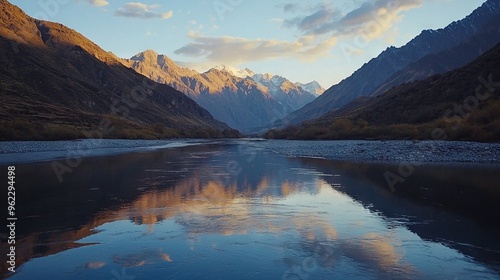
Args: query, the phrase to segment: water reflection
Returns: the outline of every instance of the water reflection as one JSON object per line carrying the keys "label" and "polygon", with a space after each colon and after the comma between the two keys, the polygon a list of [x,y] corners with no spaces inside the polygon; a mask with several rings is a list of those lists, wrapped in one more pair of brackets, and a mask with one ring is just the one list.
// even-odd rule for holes
{"label": "water reflection", "polygon": [[390,189],[383,175],[387,170],[397,170],[398,166],[329,161],[303,158],[300,162],[321,172],[333,170],[346,175],[342,177],[323,177],[323,179],[340,191],[352,197],[374,212],[382,213],[391,227],[403,225],[423,239],[445,244],[481,262],[488,263],[497,270],[500,270],[500,223],[495,214],[500,200],[500,190],[497,186],[500,173],[498,167],[478,166],[452,166],[440,165],[418,166],[414,175],[398,185],[394,194]]}
{"label": "water reflection", "polygon": [[[328,279],[387,278],[406,279],[455,277],[460,275],[493,278],[495,273],[490,266],[497,255],[490,255],[473,261],[464,255],[470,253],[458,247],[441,245],[439,241],[462,242],[454,233],[456,228],[437,228],[436,208],[420,205],[382,190],[368,175],[375,171],[366,166],[307,159],[290,160],[257,147],[249,149],[248,142],[243,150],[240,145],[210,145],[85,160],[80,168],[62,184],[58,184],[44,164],[19,166],[19,186],[26,186],[18,195],[29,207],[20,208],[20,220],[25,221],[19,231],[18,265],[24,264],[11,279],[29,279],[33,276],[74,279],[101,278],[112,279],[124,274],[146,279],[254,279]],[[497,235],[470,222],[471,236],[484,241],[480,250],[497,250],[487,242],[498,242]],[[445,220],[455,218],[454,214],[443,213]],[[57,264],[58,272],[45,269]]]}

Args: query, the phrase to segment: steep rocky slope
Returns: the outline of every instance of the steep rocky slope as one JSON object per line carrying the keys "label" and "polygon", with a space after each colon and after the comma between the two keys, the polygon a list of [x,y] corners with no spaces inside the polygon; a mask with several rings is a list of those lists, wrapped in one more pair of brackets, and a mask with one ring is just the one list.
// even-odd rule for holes
{"label": "steep rocky slope", "polygon": [[440,58],[437,54],[448,51],[470,40],[477,35],[491,36],[492,31],[497,34],[492,38],[482,38],[490,43],[483,45],[479,44],[471,49],[465,47],[458,51],[464,57],[444,67],[445,61],[438,68],[435,64],[432,68],[437,72],[449,71],[472,60],[482,52],[499,42],[498,29],[487,31],[493,26],[498,27],[500,23],[500,0],[489,0],[464,19],[452,23],[443,29],[435,30],[426,30],[405,45],[399,48],[391,47],[364,65],[349,77],[330,88],[313,102],[292,113],[284,119],[283,124],[298,124],[303,121],[317,118],[330,111],[341,108],[357,98],[364,96],[372,96],[379,88],[382,93],[389,88],[408,81],[426,77],[435,73],[426,69],[425,71],[419,72],[423,67],[416,67],[412,64],[429,55],[436,55],[419,64],[427,67],[435,58]]}
{"label": "steep rocky slope", "polygon": [[306,122],[299,126],[290,127],[282,130],[273,130],[267,133],[267,137],[274,138],[315,139],[419,139],[485,141],[500,141],[500,43],[472,62],[458,69],[440,75],[436,75],[423,80],[405,84],[391,89],[381,96],[359,99],[352,102],[340,110],[331,112],[318,119]]}
{"label": "steep rocky slope", "polygon": [[[201,73],[185,68],[180,67],[167,56],[158,54],[151,50],[139,53],[130,59],[121,60],[123,64],[131,68],[157,82],[169,85],[186,94],[207,110],[216,118],[241,131],[250,132],[258,131],[268,127],[270,123],[278,120],[314,100],[317,95],[309,92],[282,77],[269,75],[256,74],[248,69],[241,70],[223,65],[213,68],[206,72]],[[321,93],[321,88],[318,83],[319,88],[314,84],[306,85]]]}
{"label": "steep rocky slope", "polygon": [[223,129],[229,131],[229,127],[213,118],[210,113],[180,92],[168,86],[153,82],[122,65],[117,57],[101,48],[77,32],[60,24],[33,19],[17,7],[4,0],[0,0],[0,63],[5,66],[0,69],[0,93],[2,100],[0,105],[1,139],[44,139],[77,138],[85,137],[84,132],[95,137],[154,138],[167,137],[222,136]]}

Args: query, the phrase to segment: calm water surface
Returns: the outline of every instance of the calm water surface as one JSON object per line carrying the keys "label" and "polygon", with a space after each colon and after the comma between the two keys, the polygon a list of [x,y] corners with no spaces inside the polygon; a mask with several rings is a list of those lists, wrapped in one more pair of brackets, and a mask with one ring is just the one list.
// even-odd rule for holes
{"label": "calm water surface", "polygon": [[[3,258],[2,274],[12,279],[439,279],[500,279],[500,225],[498,217],[500,169],[494,165],[414,165],[415,171],[393,189],[389,188],[384,175],[387,171],[398,173],[399,164],[342,161],[309,157],[290,157],[282,153],[285,142],[224,141],[173,149],[164,149],[85,159],[59,182],[49,162],[16,165],[17,223],[17,270],[15,274],[6,274],[7,267]],[[2,259],[7,247],[2,241]]]}

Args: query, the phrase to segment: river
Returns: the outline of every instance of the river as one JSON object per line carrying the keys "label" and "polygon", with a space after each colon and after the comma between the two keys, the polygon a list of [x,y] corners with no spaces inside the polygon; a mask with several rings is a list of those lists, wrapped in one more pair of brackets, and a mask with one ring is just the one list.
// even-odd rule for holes
{"label": "river", "polygon": [[500,223],[498,218],[500,198],[500,145],[456,142],[366,141],[331,141],[327,142],[242,140],[167,141],[104,140],[98,144],[89,141],[0,143],[0,163],[6,177],[8,164],[16,167],[16,273],[8,273],[6,261],[7,243],[2,241],[2,275],[11,279],[366,279],[500,279]]}

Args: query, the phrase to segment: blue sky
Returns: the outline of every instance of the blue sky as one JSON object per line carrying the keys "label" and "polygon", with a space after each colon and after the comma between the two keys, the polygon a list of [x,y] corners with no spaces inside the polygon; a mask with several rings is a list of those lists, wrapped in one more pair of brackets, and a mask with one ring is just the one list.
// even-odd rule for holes
{"label": "blue sky", "polygon": [[61,23],[78,31],[105,49],[123,58],[128,58],[144,50],[151,49],[168,56],[183,66],[203,71],[220,64],[242,68],[247,67],[258,73],[271,73],[284,76],[295,82],[319,81],[326,89],[347,77],[364,64],[391,45],[402,46],[425,29],[443,28],[453,21],[463,19],[486,0],[330,0],[305,1],[223,0],[181,1],[139,0],[135,2],[115,0],[9,0],[31,16]]}

